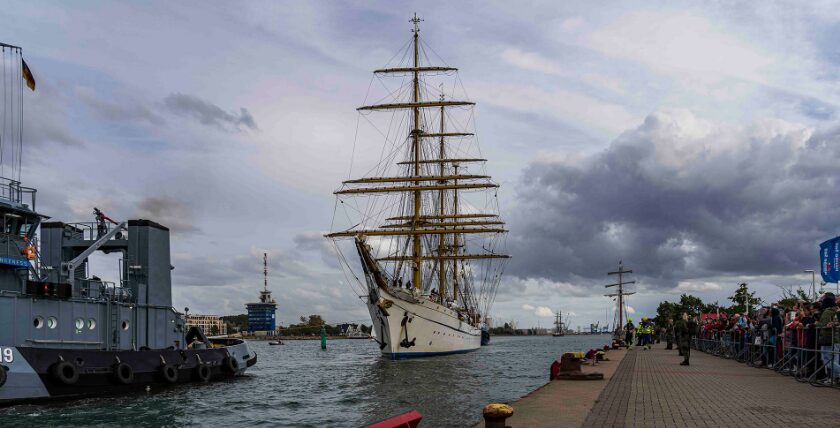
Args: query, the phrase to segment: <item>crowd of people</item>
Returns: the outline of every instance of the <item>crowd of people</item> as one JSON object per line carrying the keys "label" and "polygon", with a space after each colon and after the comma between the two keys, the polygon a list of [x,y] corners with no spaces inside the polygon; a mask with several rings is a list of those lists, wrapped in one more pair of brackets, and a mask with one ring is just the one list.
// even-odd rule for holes
{"label": "crowd of people", "polygon": [[726,315],[721,313],[719,317],[708,317],[700,322],[697,334],[696,346],[700,350],[745,362],[756,367],[767,367],[809,382],[830,385],[840,384],[840,318],[835,295],[829,292],[822,295],[815,302],[800,300],[788,306],[777,304],[763,307],[752,313]]}

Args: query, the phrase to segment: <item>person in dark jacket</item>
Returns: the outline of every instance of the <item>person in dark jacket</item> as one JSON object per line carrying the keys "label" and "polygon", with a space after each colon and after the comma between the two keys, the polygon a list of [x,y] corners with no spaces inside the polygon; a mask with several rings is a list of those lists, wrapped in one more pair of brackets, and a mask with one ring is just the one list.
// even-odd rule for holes
{"label": "person in dark jacket", "polygon": [[829,378],[824,381],[829,384],[833,383],[832,378],[840,377],[838,373],[834,370],[836,364],[834,356],[832,351],[840,350],[840,331],[837,327],[836,321],[837,309],[834,293],[826,293],[821,300],[821,314],[815,326],[820,328],[818,336],[818,343],[820,347],[822,359],[826,374]]}
{"label": "person in dark jacket", "polygon": [[683,313],[681,318],[675,325],[675,330],[678,336],[678,345],[681,354],[684,358],[684,361],[679,365],[689,366],[690,350],[691,338],[696,335],[697,327],[696,322],[689,320],[689,317],[687,313]]}
{"label": "person in dark jacket", "polygon": [[778,341],[783,329],[783,319],[781,318],[780,311],[777,307],[773,307],[770,311],[768,339],[767,346],[768,344],[767,353],[768,359],[767,366],[773,366],[776,362],[776,352]]}
{"label": "person in dark jacket", "polygon": [[673,319],[669,318],[667,322],[667,325],[665,329],[666,347],[665,349],[669,350],[673,350],[674,330],[674,323]]}

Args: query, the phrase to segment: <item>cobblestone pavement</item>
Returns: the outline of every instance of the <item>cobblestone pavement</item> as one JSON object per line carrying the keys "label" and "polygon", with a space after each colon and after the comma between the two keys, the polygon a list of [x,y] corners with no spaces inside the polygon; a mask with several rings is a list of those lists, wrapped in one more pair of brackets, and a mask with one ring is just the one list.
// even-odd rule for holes
{"label": "cobblestone pavement", "polygon": [[682,359],[675,350],[667,352],[661,344],[650,350],[634,349],[627,354],[584,422],[584,427],[621,427],[625,426],[670,427],[678,426],[705,427],[737,426],[742,427],[791,426],[840,426],[840,390],[810,386],[770,370],[749,367],[744,364],[692,350],[690,366],[679,366]]}

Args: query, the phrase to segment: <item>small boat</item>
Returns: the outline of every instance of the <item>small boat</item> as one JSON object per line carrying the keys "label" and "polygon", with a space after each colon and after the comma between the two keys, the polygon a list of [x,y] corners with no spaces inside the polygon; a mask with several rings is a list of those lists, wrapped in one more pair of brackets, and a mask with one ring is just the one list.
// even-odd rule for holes
{"label": "small boat", "polygon": [[268,344],[272,346],[280,345],[284,345],[284,343],[283,342],[278,340],[279,341],[270,341]]}

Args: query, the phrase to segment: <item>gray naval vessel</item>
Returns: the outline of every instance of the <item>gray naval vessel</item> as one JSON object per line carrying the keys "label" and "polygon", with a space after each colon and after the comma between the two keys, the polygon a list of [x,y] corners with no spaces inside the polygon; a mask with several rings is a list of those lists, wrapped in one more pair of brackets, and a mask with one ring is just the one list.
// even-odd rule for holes
{"label": "gray naval vessel", "polygon": [[[207,382],[238,375],[257,362],[244,340],[209,338],[198,328],[186,329],[184,316],[172,308],[169,229],[153,221],[141,219],[115,222],[96,208],[94,221],[75,223],[53,221],[36,211],[36,189],[23,186],[19,179],[0,177],[0,406],[21,402],[119,393],[168,385]],[[89,274],[89,257],[97,251],[120,254],[119,283],[108,282]],[[35,83],[18,47],[2,44],[5,68],[15,63],[27,86],[34,91]],[[5,90],[25,92],[24,84],[10,84],[4,79]],[[17,144],[19,154],[23,140],[3,140],[0,150]],[[17,108],[17,102],[2,105],[7,110]],[[16,131],[6,133],[3,128],[3,136],[23,134]]]}

